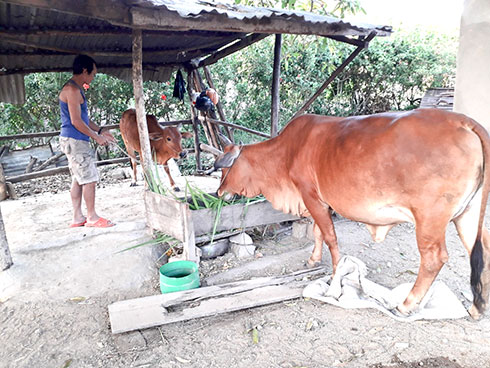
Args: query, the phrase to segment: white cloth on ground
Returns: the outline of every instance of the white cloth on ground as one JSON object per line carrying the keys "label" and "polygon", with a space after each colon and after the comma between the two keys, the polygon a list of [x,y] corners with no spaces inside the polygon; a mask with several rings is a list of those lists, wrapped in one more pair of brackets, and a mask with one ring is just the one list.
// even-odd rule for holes
{"label": "white cloth on ground", "polygon": [[413,321],[423,319],[454,319],[466,317],[468,313],[461,302],[445,283],[439,281],[435,281],[416,310],[406,317],[402,316],[395,311],[396,306],[403,302],[412,287],[413,283],[402,284],[391,290],[366,278],[368,271],[366,265],[359,259],[349,256],[344,256],[340,260],[335,274],[329,286],[330,275],[316,280],[308,284],[303,291],[303,297],[314,298],[346,309],[359,308],[374,308],[399,321]]}

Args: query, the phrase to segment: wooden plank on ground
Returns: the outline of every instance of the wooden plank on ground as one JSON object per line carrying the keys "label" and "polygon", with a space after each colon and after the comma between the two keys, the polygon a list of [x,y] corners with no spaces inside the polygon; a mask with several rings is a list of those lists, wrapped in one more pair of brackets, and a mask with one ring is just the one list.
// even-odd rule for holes
{"label": "wooden plank on ground", "polygon": [[[254,279],[206,287],[179,292],[152,296],[113,303],[108,307],[112,333],[119,333],[177,322],[245,309],[269,304],[300,297],[304,286],[311,281],[311,277],[325,274],[325,268],[317,268],[310,270],[302,270],[285,276],[263,277]],[[167,309],[181,305],[184,306],[177,311],[173,312]],[[184,304],[192,301],[192,305]]]}

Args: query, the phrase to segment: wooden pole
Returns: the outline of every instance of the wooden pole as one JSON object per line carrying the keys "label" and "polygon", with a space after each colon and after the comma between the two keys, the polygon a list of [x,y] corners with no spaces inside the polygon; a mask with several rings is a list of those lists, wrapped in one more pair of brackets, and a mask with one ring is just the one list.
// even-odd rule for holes
{"label": "wooden pole", "polygon": [[[61,166],[54,168],[38,171],[34,171],[30,173],[13,176],[7,177],[6,179],[7,185],[10,181],[10,183],[14,183],[21,182],[27,180],[64,173],[69,171],[69,166]],[[129,162],[129,157],[121,157],[117,158],[99,161],[95,162],[96,166],[101,166],[113,164],[124,163]]]}
{"label": "wooden pole", "polygon": [[[201,152],[199,138],[199,122],[198,115],[197,111],[191,102],[190,105],[191,115],[194,134],[195,155],[196,161],[196,170],[200,171],[202,168],[200,156]],[[192,70],[187,70],[187,90],[190,102],[192,100]],[[207,137],[207,135],[205,130],[203,126],[203,128]]]}
{"label": "wooden pole", "polygon": [[230,127],[236,129],[240,130],[256,135],[267,138],[272,138],[268,134],[238,125],[231,123],[218,120],[214,119],[207,119],[212,123]]}
{"label": "wooden pole", "polygon": [[8,196],[8,191],[6,183],[6,179],[4,173],[3,166],[0,162],[0,201],[1,201],[5,200]]}
{"label": "wooden pole", "polygon": [[340,74],[347,65],[365,48],[368,46],[369,41],[373,39],[377,35],[373,31],[366,39],[363,45],[358,46],[349,56],[332,74],[323,84],[318,90],[296,113],[293,117],[294,118],[303,114],[309,107],[325,89],[336,77],[339,73]]}
{"label": "wooden pole", "polygon": [[281,60],[281,56],[282,34],[276,34],[274,50],[273,78],[272,82],[271,99],[271,137],[276,137],[278,132],[279,112],[279,106],[280,100],[279,91],[280,69]]}
{"label": "wooden pole", "polygon": [[13,263],[10,252],[7,240],[6,235],[3,219],[3,217],[0,208],[0,271],[3,271],[8,269]]}
{"label": "wooden pole", "polygon": [[147,122],[144,102],[143,79],[143,71],[142,67],[143,57],[142,51],[143,47],[142,42],[142,29],[133,29],[132,34],[132,61],[133,65],[132,70],[133,86],[135,101],[136,114],[141,151],[141,164],[146,177],[153,169]]}
{"label": "wooden pole", "polygon": [[[210,71],[208,67],[204,66],[203,68],[205,75],[207,81],[210,88],[216,90]],[[221,98],[216,105],[220,118],[222,121],[226,121],[226,120],[224,112],[222,105],[221,100]],[[225,127],[225,130],[229,139],[233,142],[234,142],[233,134],[232,133],[229,128],[230,127]]]}

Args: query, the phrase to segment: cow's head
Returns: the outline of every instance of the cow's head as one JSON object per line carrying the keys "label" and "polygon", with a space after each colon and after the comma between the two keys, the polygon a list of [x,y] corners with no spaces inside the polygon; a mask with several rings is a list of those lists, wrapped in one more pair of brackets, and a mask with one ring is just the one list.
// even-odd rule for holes
{"label": "cow's head", "polygon": [[167,127],[155,132],[149,133],[151,145],[156,155],[156,159],[158,163],[164,165],[171,158],[177,159],[186,157],[187,151],[182,149],[181,139],[189,138],[193,136],[193,132],[187,132],[181,133],[178,127]]}
{"label": "cow's head", "polygon": [[[214,170],[222,169],[222,177],[220,185],[217,192],[218,196],[223,197],[227,200],[234,194],[242,194],[241,192],[240,179],[239,168],[235,169],[236,162],[241,153],[243,146],[239,146],[231,143],[225,136],[219,135],[224,147],[223,153],[218,156],[214,164]],[[232,168],[234,169],[232,173]]]}

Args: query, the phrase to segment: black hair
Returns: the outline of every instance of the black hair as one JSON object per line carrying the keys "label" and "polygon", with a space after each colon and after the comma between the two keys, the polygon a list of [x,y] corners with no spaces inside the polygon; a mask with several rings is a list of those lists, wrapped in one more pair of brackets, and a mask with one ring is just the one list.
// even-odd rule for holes
{"label": "black hair", "polygon": [[86,55],[79,55],[74,59],[73,64],[73,73],[74,75],[78,75],[83,73],[83,69],[86,69],[88,74],[90,74],[96,65],[96,64],[95,60],[90,57]]}

